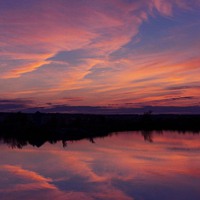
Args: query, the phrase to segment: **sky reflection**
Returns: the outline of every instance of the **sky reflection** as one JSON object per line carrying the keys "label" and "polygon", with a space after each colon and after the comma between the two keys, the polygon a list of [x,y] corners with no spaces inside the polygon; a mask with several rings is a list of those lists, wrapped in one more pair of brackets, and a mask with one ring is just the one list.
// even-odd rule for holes
{"label": "sky reflection", "polygon": [[6,200],[31,199],[57,199],[61,200],[74,199],[85,199],[89,200],[98,199],[115,199],[128,200],[132,199],[137,200],[169,199],[184,200],[188,199],[196,200],[200,198],[200,193],[199,189],[200,183],[200,142],[200,135],[193,135],[189,134],[181,135],[175,132],[165,132],[162,134],[153,134],[153,143],[145,141],[139,132],[131,132],[115,135],[110,137],[95,139],[95,144],[90,143],[86,140],[68,144],[67,148],[62,148],[62,144],[58,143],[53,145],[47,143],[40,148],[35,148],[28,145],[22,149],[14,149],[8,148],[5,144],[0,145],[0,155],[2,159],[0,161],[0,192],[1,198]]}

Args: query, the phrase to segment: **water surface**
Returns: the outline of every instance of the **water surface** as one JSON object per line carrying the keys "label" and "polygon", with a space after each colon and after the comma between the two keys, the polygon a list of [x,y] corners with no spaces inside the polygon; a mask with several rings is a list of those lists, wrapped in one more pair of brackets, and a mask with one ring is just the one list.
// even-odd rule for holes
{"label": "water surface", "polygon": [[200,200],[200,135],[190,133],[180,134],[177,132],[165,132],[161,133],[155,132],[151,135],[139,132],[125,132],[116,134],[103,138],[97,138],[92,142],[88,140],[83,140],[75,142],[68,142],[64,149],[62,141],[55,144],[46,143],[39,148],[28,145],[21,149],[15,148],[11,148],[8,144],[0,143],[0,196],[2,200],[34,199],[41,200],[45,199],[52,200],[56,199],[61,200],[104,200],[116,199],[119,200],[153,200],[157,199],[168,200]]}

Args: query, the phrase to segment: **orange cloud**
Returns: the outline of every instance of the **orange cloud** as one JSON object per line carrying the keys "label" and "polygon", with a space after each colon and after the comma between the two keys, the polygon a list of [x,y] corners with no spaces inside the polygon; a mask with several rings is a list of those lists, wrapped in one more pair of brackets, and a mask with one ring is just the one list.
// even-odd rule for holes
{"label": "orange cloud", "polygon": [[8,165],[5,165],[1,166],[1,168],[7,171],[16,175],[21,176],[28,179],[35,181],[49,182],[52,181],[50,178],[46,178],[34,172],[28,170],[22,169],[22,168],[18,166]]}
{"label": "orange cloud", "polygon": [[[82,105],[108,105],[116,102],[123,106],[127,103],[159,104],[173,104],[168,102],[160,102],[165,99],[176,98],[182,96],[195,96],[193,100],[182,101],[182,105],[190,105],[198,101],[198,91],[194,88],[169,92],[166,88],[173,86],[192,85],[195,81],[198,86],[199,70],[198,66],[199,60],[198,52],[199,40],[194,40],[189,30],[193,30],[198,25],[198,21],[193,24],[186,21],[186,25],[180,24],[174,22],[177,16],[173,14],[178,10],[189,12],[200,3],[196,0],[192,4],[187,1],[172,0],[130,1],[88,1],[84,3],[80,1],[75,2],[69,1],[31,1],[23,6],[15,5],[6,6],[6,3],[2,3],[1,15],[5,17],[0,19],[0,43],[1,47],[0,56],[0,92],[3,98],[30,98],[44,105],[50,98],[53,103],[65,103],[66,96],[83,98]],[[58,54],[62,52],[71,52],[75,50],[89,51],[86,55],[76,54],[80,57],[78,65],[73,59],[70,63],[70,56],[63,61]],[[72,105],[79,105],[81,102],[71,102]],[[150,29],[155,31],[149,32],[149,25],[153,25]],[[166,29],[162,30],[164,26],[166,22]],[[177,28],[173,28],[176,24]]]}

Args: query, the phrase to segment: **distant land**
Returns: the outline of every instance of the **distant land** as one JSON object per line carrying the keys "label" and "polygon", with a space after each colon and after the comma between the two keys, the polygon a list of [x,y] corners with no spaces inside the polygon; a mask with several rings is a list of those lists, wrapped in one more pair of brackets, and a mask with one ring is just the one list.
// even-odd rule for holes
{"label": "distant land", "polygon": [[0,112],[21,112],[19,111],[26,113],[34,113],[38,111],[44,113],[65,113],[92,114],[142,114],[150,110],[155,114],[195,114],[200,115],[200,107],[199,105],[189,106],[146,106],[132,107],[135,105],[129,104],[127,104],[123,107],[118,105],[112,104],[114,105],[100,106],[74,106],[63,104],[59,105],[55,104],[50,104],[43,106],[35,106],[31,104],[33,103],[25,100],[21,100],[15,99],[17,100],[0,100]]}
{"label": "distant land", "polygon": [[32,144],[34,146],[41,146],[47,141],[53,143],[61,140],[65,146],[66,141],[72,141],[84,139],[89,139],[92,143],[95,137],[104,137],[115,132],[126,131],[141,131],[145,140],[151,141],[151,131],[158,131],[162,132],[164,130],[177,131],[181,133],[190,132],[196,134],[200,133],[200,115],[177,115],[173,114],[157,115],[153,115],[150,110],[141,115],[109,115],[79,114],[43,113],[39,112],[33,113],[0,113],[0,140],[11,145],[11,146],[20,148],[28,144]]}

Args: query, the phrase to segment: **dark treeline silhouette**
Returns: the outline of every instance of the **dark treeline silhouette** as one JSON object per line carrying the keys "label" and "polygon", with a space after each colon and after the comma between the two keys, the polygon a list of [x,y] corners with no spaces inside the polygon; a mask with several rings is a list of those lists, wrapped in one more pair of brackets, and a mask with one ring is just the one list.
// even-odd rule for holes
{"label": "dark treeline silhouette", "polygon": [[181,133],[190,132],[195,134],[200,132],[200,115],[154,115],[150,112],[147,112],[142,115],[99,115],[77,114],[49,114],[37,112],[33,114],[20,113],[0,113],[0,140],[12,147],[22,148],[24,146],[30,144],[34,146],[40,147],[46,142],[55,143],[62,140],[63,146],[66,146],[67,141],[74,141],[83,139],[87,139],[94,143],[96,137],[104,137],[119,131],[140,131],[146,141],[152,142],[152,131],[156,130],[162,132],[162,130],[166,130],[177,131]]}

